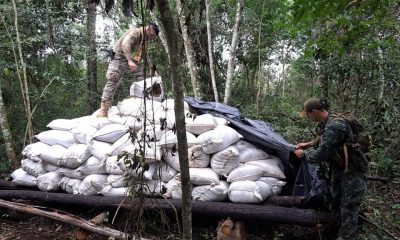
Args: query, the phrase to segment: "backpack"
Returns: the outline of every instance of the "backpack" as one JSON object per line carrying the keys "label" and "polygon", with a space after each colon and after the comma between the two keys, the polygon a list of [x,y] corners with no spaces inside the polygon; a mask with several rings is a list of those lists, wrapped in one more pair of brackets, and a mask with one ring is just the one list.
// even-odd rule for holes
{"label": "backpack", "polygon": [[372,145],[372,139],[370,135],[366,132],[364,127],[362,123],[355,117],[353,113],[349,112],[344,112],[340,113],[333,113],[332,116],[336,118],[337,117],[344,119],[349,125],[352,130],[354,137],[355,143],[359,143],[361,150],[365,153],[369,152],[370,149]]}

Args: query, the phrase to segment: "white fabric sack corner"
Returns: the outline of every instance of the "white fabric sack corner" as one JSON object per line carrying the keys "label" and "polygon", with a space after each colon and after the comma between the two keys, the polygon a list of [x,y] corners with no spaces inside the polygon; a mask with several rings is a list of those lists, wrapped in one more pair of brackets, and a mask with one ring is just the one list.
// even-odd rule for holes
{"label": "white fabric sack corner", "polygon": [[[118,110],[117,106],[113,106],[108,110],[107,114],[108,118],[110,116],[118,115],[119,114],[119,110]],[[92,116],[90,117],[97,117],[99,115],[100,111],[100,109],[98,109],[90,115]]]}
{"label": "white fabric sack corner", "polygon": [[223,201],[227,198],[228,194],[227,191],[229,187],[229,184],[225,181],[221,181],[217,184],[215,184],[199,186],[194,187],[192,191],[192,195],[193,201],[208,201],[212,202],[216,201]]}
{"label": "white fabric sack corner", "polygon": [[191,183],[195,185],[201,185],[218,184],[219,182],[219,178],[217,174],[210,168],[189,168],[190,180]]}
{"label": "white fabric sack corner", "polygon": [[128,132],[113,143],[109,150],[111,155],[116,155],[121,154],[125,147],[131,144],[132,144],[132,140],[129,132]]}
{"label": "white fabric sack corner", "polygon": [[202,146],[204,152],[208,154],[211,154],[222,150],[235,143],[240,139],[243,137],[237,131],[230,127],[226,126],[217,126],[216,128],[207,132],[200,134],[197,138],[197,143]]}
{"label": "white fabric sack corner", "polygon": [[104,189],[103,187],[99,193],[100,194],[104,196],[124,196],[128,195],[130,187],[119,187],[105,186]]}
{"label": "white fabric sack corner", "polygon": [[92,138],[96,140],[111,143],[113,143],[129,131],[129,129],[127,126],[119,124],[110,124],[100,129],[92,135]]}
{"label": "white fabric sack corner", "polygon": [[67,148],[61,145],[53,145],[48,147],[46,152],[41,153],[40,156],[41,159],[46,162],[54,165],[58,165],[58,163],[62,158],[64,154],[67,150]]}
{"label": "white fabric sack corner", "polygon": [[77,124],[78,123],[74,120],[68,119],[56,119],[47,124],[47,127],[52,129],[54,130],[58,130],[69,131],[74,128]]}
{"label": "white fabric sack corner", "polygon": [[58,144],[68,148],[68,147],[72,146],[75,142],[73,135],[70,131],[54,130],[47,130],[36,135],[34,136],[42,142],[47,144],[50,145],[54,145]]}
{"label": "white fabric sack corner", "polygon": [[182,199],[181,181],[180,174],[177,174],[175,177],[170,180],[169,180],[165,186],[166,188],[166,192],[164,195],[165,197],[175,199]]}
{"label": "white fabric sack corner", "polygon": [[36,162],[41,161],[40,154],[50,151],[48,149],[48,147],[50,147],[50,145],[43,143],[39,141],[39,142],[34,143],[26,146],[25,147],[22,152],[23,155]]}
{"label": "white fabric sack corner", "polygon": [[263,159],[265,160],[261,160],[251,161],[244,164],[247,165],[251,165],[256,166],[262,169],[263,171],[263,175],[261,176],[268,177],[274,177],[280,179],[284,179],[286,178],[283,171],[282,170],[279,165],[279,159]]}
{"label": "white fabric sack corner", "polygon": [[70,194],[78,194],[79,192],[79,188],[82,181],[83,180],[78,179],[74,179],[67,177],[63,177],[60,182],[59,184],[62,190]]}
{"label": "white fabric sack corner", "polygon": [[82,144],[86,144],[88,137],[89,136],[93,135],[98,129],[95,127],[88,124],[80,124],[71,130],[71,134],[72,133],[74,138],[77,142]]}
{"label": "white fabric sack corner", "polygon": [[[177,133],[174,133],[174,131],[170,130],[163,134],[163,135],[160,140],[159,143],[161,147],[170,148],[174,147],[174,146],[178,147]],[[194,145],[196,145],[197,141],[196,137],[191,133],[190,132],[186,132],[187,142],[188,147],[190,147]]]}
{"label": "white fabric sack corner", "polygon": [[210,155],[205,153],[202,148],[201,145],[194,145],[188,149],[188,153],[189,167],[194,168],[203,168],[208,167],[211,158]]}
{"label": "white fabric sack corner", "polygon": [[106,173],[105,165],[102,165],[100,160],[93,156],[92,156],[80,166],[77,170],[78,171],[87,176],[93,174],[101,174]]}
{"label": "white fabric sack corner", "polygon": [[64,167],[60,167],[54,172],[57,172],[61,174],[66,177],[77,179],[79,179],[81,180],[85,178],[87,176],[83,174],[76,169],[72,169]]}
{"label": "white fabric sack corner", "polygon": [[81,183],[80,187],[79,188],[79,194],[84,195],[95,195],[99,192],[100,192],[107,182],[107,175],[95,174],[94,174],[86,177],[85,178]]}
{"label": "white fabric sack corner", "polygon": [[110,154],[112,144],[100,141],[94,140],[89,140],[87,143],[88,148],[91,154],[101,161],[103,164]]}
{"label": "white fabric sack corner", "polygon": [[89,150],[88,146],[84,144],[75,144],[66,150],[63,155],[61,159],[59,160],[57,165],[66,166],[64,167],[72,168],[76,168],[80,166],[83,163],[91,156],[91,152]]}
{"label": "white fabric sack corner", "polygon": [[249,181],[240,181],[231,183],[228,192],[228,196],[231,201],[235,203],[260,203],[273,194],[270,186],[264,182],[254,181]]}
{"label": "white fabric sack corner", "polygon": [[211,130],[215,128],[218,124],[216,120],[212,115],[208,114],[205,114],[201,115],[197,115],[199,116],[193,115],[193,117],[191,118],[185,118],[186,126],[186,130],[196,135],[199,135],[203,133]]}
{"label": "white fabric sack corner", "polygon": [[23,186],[27,186],[31,187],[36,186],[37,177],[30,175],[21,168],[18,169],[17,169],[11,173],[11,178],[12,176],[13,180],[12,182],[18,185]]}
{"label": "white fabric sack corner", "polygon": [[63,177],[63,175],[57,172],[48,172],[48,173],[41,175],[37,178],[37,183],[36,185],[40,190],[45,191],[58,191],[60,188],[59,184],[61,180]]}
{"label": "white fabric sack corner", "polygon": [[170,166],[165,162],[161,162],[156,168],[156,170],[153,175],[152,178],[154,180],[160,180],[164,182],[168,182],[171,179],[179,172]]}
{"label": "white fabric sack corner", "polygon": [[238,149],[233,145],[232,145],[223,150],[220,151],[212,155],[211,160],[211,167],[218,175],[225,176],[226,178],[231,171],[239,166],[240,154]]}
{"label": "white fabric sack corner", "polygon": [[37,177],[40,175],[48,172],[44,167],[42,163],[40,162],[35,162],[29,159],[24,159],[22,160],[21,161],[21,167],[24,171],[33,176]]}
{"label": "white fabric sack corner", "polygon": [[245,164],[234,169],[228,174],[227,182],[233,183],[232,182],[249,180],[250,181],[254,181],[258,180],[262,176],[264,172],[262,168],[258,166],[252,165],[247,165]]}

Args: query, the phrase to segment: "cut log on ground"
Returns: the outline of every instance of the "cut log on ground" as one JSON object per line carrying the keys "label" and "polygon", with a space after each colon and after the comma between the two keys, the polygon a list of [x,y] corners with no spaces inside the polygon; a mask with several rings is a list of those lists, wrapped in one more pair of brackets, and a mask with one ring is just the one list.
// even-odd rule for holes
{"label": "cut log on ground", "polygon": [[0,199],[0,207],[11,209],[20,212],[22,212],[48,218],[70,224],[100,235],[106,236],[113,237],[117,239],[130,239],[130,235],[111,228],[105,227],[96,226],[96,225],[76,216],[72,215],[68,213],[61,213],[53,211],[47,211],[39,209],[33,206],[30,206],[25,204],[15,203],[3,200]]}
{"label": "cut log on ground", "polygon": [[[313,209],[305,209],[263,205],[247,204],[238,204],[226,202],[194,202],[192,208],[193,215],[206,215],[212,217],[220,217],[225,218],[230,217],[234,219],[257,221],[266,221],[274,223],[281,223],[308,226],[316,226],[317,224],[324,223],[330,224],[336,222],[338,218],[336,215],[328,212],[320,212]],[[128,197],[89,196],[60,193],[54,193],[38,191],[18,190],[0,190],[0,199],[22,199],[56,204],[61,207],[72,206],[76,206],[102,208],[117,209],[115,208],[129,209],[138,204],[139,200],[134,198]],[[162,209],[167,212],[181,211],[181,201],[172,199],[171,200],[150,198],[145,198],[143,207],[151,209]]]}

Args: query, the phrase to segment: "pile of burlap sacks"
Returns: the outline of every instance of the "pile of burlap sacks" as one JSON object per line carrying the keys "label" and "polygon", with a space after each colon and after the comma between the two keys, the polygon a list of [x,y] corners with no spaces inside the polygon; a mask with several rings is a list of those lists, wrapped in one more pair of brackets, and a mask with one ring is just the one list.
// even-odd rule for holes
{"label": "pile of burlap sacks", "polygon": [[[107,118],[96,118],[97,111],[91,115],[73,119],[55,119],[46,126],[51,129],[40,133],[35,136],[38,141],[25,147],[22,153],[24,158],[21,162],[21,168],[14,171],[11,176],[16,184],[26,186],[36,186],[43,191],[64,191],[71,194],[115,196],[127,195],[139,189],[149,196],[161,196],[176,199],[182,198],[178,146],[175,128],[174,101],[169,99],[162,102],[138,97],[134,97],[123,100],[109,110]],[[225,201],[228,197],[231,202],[244,203],[260,203],[270,196],[279,194],[285,181],[281,160],[245,141],[237,131],[230,127],[227,120],[215,117],[209,114],[197,115],[189,112],[189,107],[185,104],[189,168],[193,200],[206,201]]]}

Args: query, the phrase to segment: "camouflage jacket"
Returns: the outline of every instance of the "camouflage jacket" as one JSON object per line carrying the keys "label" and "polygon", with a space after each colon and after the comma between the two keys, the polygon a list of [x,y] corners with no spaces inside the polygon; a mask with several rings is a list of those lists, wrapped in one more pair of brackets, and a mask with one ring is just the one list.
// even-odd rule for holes
{"label": "camouflage jacket", "polygon": [[324,123],[320,123],[321,128],[319,133],[320,137],[319,145],[315,149],[311,149],[306,152],[306,156],[309,162],[314,164],[319,162],[324,161],[332,164],[333,169],[343,169],[343,143],[349,143],[354,142],[354,136],[352,131],[349,125],[344,119],[340,118],[333,118],[329,113],[328,120]]}
{"label": "camouflage jacket", "polygon": [[[144,28],[141,27],[137,28],[132,28],[127,31],[124,35],[120,37],[114,45],[113,48],[113,52],[116,54],[125,56],[126,59],[130,59],[135,61],[136,63],[140,63],[144,56],[143,55],[144,49],[142,48],[146,47],[144,43],[144,38],[143,29]],[[147,53],[146,55],[147,63],[150,67],[152,65],[151,61]]]}

